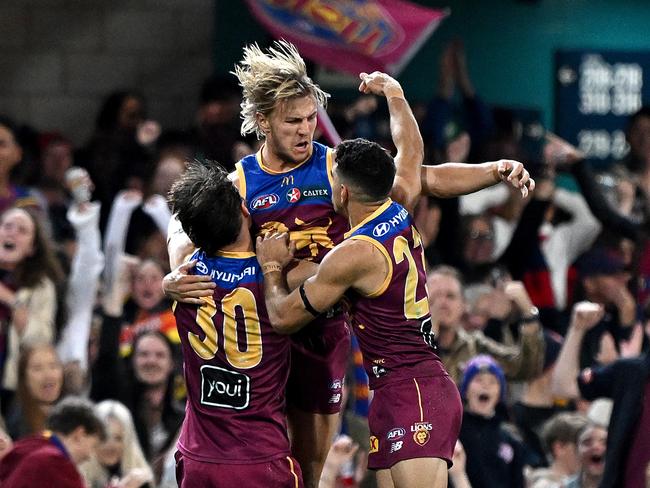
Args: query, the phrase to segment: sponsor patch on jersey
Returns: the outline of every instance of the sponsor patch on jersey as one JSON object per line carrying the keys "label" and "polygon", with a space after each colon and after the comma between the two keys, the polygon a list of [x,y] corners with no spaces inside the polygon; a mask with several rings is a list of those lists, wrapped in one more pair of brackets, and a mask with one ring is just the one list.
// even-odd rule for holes
{"label": "sponsor patch on jersey", "polygon": [[251,208],[255,210],[260,210],[267,209],[272,207],[279,202],[279,198],[277,194],[273,193],[272,194],[268,194],[260,196],[254,199],[251,204]]}
{"label": "sponsor patch on jersey", "polygon": [[301,197],[301,190],[296,187],[294,187],[287,192],[286,197],[288,202],[291,203],[295,203],[299,201]]}
{"label": "sponsor patch on jersey", "polygon": [[201,374],[201,404],[210,406],[240,410],[248,407],[250,399],[250,379],[247,375],[237,372],[227,370],[216,366],[205,365],[200,368]]}
{"label": "sponsor patch on jersey", "polygon": [[390,231],[391,227],[389,223],[387,222],[381,222],[374,227],[372,233],[375,237],[381,237],[388,233]]}
{"label": "sponsor patch on jersey", "polygon": [[402,428],[394,428],[388,432],[387,436],[387,440],[390,441],[398,440],[402,438],[403,438],[406,433],[406,430]]}
{"label": "sponsor patch on jersey", "polygon": [[374,436],[370,436],[369,441],[369,454],[375,453],[378,452],[379,448],[379,440],[378,438]]}
{"label": "sponsor patch on jersey", "polygon": [[209,270],[208,269],[207,265],[203,262],[202,261],[198,261],[195,265],[195,268],[200,274],[207,275]]}
{"label": "sponsor patch on jersey", "polygon": [[331,396],[329,400],[329,403],[333,404],[337,404],[340,403],[341,399],[341,395],[340,393],[336,393]]}
{"label": "sponsor patch on jersey", "polygon": [[323,188],[314,188],[310,189],[304,189],[302,192],[302,197],[306,198],[323,197],[329,197],[329,192],[327,189]]}

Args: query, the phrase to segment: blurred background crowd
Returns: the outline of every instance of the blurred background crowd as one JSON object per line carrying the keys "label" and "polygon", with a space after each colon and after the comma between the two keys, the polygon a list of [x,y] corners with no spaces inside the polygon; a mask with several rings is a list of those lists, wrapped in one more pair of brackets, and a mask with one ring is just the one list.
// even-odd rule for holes
{"label": "blurred background crowd", "polygon": [[[404,85],[424,138],[427,165],[451,161],[472,163],[512,157],[525,163],[538,187],[525,201],[505,184],[455,199],[422,198],[414,216],[426,247],[431,312],[439,324],[438,353],[459,388],[466,408],[450,480],[454,486],[525,487],[598,486],[604,475],[606,459],[616,458],[619,471],[632,462],[648,464],[647,446],[621,418],[628,416],[650,428],[650,400],[646,372],[636,404],[624,404],[620,392],[595,400],[574,382],[580,370],[632,360],[646,365],[650,334],[650,107],[640,103],[625,120],[622,157],[591,161],[586,147],[578,148],[545,130],[544,115],[533,124],[521,110],[491,104],[474,84],[468,60],[475,56],[458,36],[443,42],[433,37],[430,43],[439,43],[439,56],[418,67],[436,81],[427,97],[413,99]],[[231,171],[236,161],[259,148],[257,140],[240,136],[240,90],[231,74],[216,72],[194,87],[192,122],[182,125],[152,119],[147,106],[157,101],[143,95],[137,86],[116,86],[99,98],[92,129],[82,136],[54,126],[40,127],[1,107],[0,134],[0,457],[10,450],[12,442],[43,430],[54,405],[70,394],[93,400],[107,435],[91,457],[78,467],[91,488],[174,486],[174,444],[183,416],[185,395],[178,337],[170,304],[161,290],[162,278],[169,270],[165,235],[171,214],[165,195],[192,158],[211,158]],[[366,471],[368,403],[372,400],[356,344],[346,377],[347,406],[323,476],[338,486],[374,486],[373,476]],[[363,137],[391,146],[387,109],[374,96],[335,96],[328,103],[329,117],[342,138]],[[318,130],[316,140],[331,142]]]}

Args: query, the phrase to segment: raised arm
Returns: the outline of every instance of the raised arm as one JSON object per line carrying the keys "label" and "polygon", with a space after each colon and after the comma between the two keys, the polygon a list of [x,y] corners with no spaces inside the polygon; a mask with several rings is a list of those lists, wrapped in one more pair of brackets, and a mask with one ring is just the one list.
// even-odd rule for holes
{"label": "raised arm", "polygon": [[392,139],[397,151],[395,158],[397,172],[393,186],[391,197],[410,211],[413,210],[418,201],[421,187],[420,170],[424,155],[424,146],[417,122],[405,97],[402,87],[395,79],[384,73],[374,71],[372,74],[360,73],[362,81],[359,90],[365,93],[371,93],[384,96],[387,100],[390,117],[390,126]]}
{"label": "raised arm", "polygon": [[585,334],[602,319],[604,312],[602,305],[589,302],[579,302],[573,308],[570,326],[555,364],[551,382],[552,391],[555,396],[567,399],[575,399],[580,397],[577,380],[580,368],[579,363],[580,351]]}
{"label": "raised arm", "polygon": [[519,189],[524,199],[535,187],[535,183],[521,162],[506,159],[497,161],[474,164],[456,163],[451,162],[433,166],[427,165],[421,167],[421,186],[422,194],[444,198],[454,197],[475,192],[503,181]]}
{"label": "raised arm", "polygon": [[288,246],[288,235],[275,233],[257,239],[257,255],[265,280],[265,299],[270,322],[278,333],[293,333],[336,304],[343,296],[347,289],[352,287],[364,289],[371,281],[381,283],[376,274],[381,273],[384,267],[379,259],[385,259],[376,252],[372,252],[373,246],[363,241],[349,241],[330,251],[320,264],[317,273],[296,290],[290,293],[282,269],[292,260],[292,253]]}

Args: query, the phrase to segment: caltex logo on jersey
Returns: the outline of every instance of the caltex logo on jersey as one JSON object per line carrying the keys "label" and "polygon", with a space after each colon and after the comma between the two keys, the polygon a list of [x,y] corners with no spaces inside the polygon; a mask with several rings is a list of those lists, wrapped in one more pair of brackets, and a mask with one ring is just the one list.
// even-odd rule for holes
{"label": "caltex logo on jersey", "polygon": [[384,222],[377,224],[374,228],[372,232],[375,237],[381,237],[389,232],[390,228],[390,224],[387,222]]}
{"label": "caltex logo on jersey", "polygon": [[254,199],[250,207],[255,210],[260,210],[269,208],[275,205],[279,200],[278,194],[267,194],[258,197]]}
{"label": "caltex logo on jersey", "polygon": [[293,188],[287,192],[286,197],[289,203],[294,203],[300,200],[301,196],[301,191],[297,188],[295,187]]}

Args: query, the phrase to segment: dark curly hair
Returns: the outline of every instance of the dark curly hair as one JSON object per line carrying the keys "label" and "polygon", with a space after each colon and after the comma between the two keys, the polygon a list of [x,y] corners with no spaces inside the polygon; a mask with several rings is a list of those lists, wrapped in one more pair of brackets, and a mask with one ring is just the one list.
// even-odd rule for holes
{"label": "dark curly hair", "polygon": [[184,231],[195,245],[199,247],[209,255],[213,255],[220,249],[235,242],[240,232],[242,220],[241,207],[242,200],[237,189],[229,179],[226,171],[215,162],[194,160],[188,166],[182,177],[174,183],[169,194],[169,200],[173,212],[176,213]]}
{"label": "dark curly hair", "polygon": [[337,174],[348,184],[356,188],[358,197],[363,201],[374,202],[387,198],[392,188],[396,171],[395,163],[391,155],[378,144],[361,138],[344,141],[337,145],[336,152]]}

